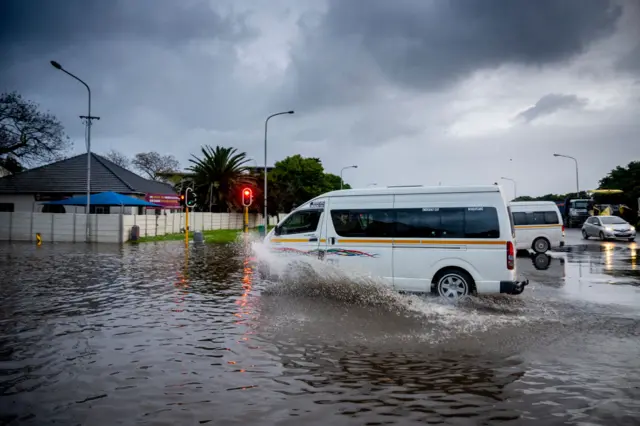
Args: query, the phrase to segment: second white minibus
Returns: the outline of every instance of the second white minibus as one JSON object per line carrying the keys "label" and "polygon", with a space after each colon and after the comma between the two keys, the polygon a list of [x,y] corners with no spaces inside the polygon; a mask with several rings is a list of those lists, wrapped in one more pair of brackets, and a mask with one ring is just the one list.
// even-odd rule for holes
{"label": "second white minibus", "polygon": [[341,268],[367,272],[369,276],[381,277],[396,290],[411,292],[430,292],[452,299],[468,295],[488,293],[520,294],[529,281],[516,279],[514,230],[509,211],[498,185],[458,187],[395,187],[343,190],[330,192],[317,197],[294,210],[266,235],[265,243],[270,250],[296,256],[314,256],[337,265]]}
{"label": "second white minibus", "polygon": [[562,217],[556,203],[549,201],[529,201],[525,202],[510,202],[510,208],[515,229],[516,248],[519,250],[533,249],[536,253],[544,253],[551,249],[564,246],[564,242],[565,232]]}

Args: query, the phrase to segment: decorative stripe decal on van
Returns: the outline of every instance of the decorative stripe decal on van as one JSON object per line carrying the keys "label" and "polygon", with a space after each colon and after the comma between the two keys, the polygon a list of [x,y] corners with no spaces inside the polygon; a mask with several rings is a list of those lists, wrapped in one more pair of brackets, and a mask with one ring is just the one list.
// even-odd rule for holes
{"label": "decorative stripe decal on van", "polygon": [[272,238],[272,241],[275,242],[296,243],[303,243],[310,242],[308,238]]}
{"label": "decorative stripe decal on van", "polygon": [[421,243],[427,245],[505,245],[507,241],[494,241],[472,240],[422,240]]}
{"label": "decorative stripe decal on van", "polygon": [[394,241],[391,239],[382,240],[378,239],[338,239],[337,243],[350,243],[373,244],[384,244],[407,245],[415,245],[419,244],[428,245],[505,245],[507,241],[501,241],[497,240],[495,241],[477,240],[451,240],[447,239],[437,240],[400,240]]}
{"label": "decorative stripe decal on van", "polygon": [[293,248],[285,247],[275,247],[271,250],[280,252],[300,254],[307,255],[317,255],[321,253],[328,255],[332,255],[352,257],[366,257],[377,258],[379,255],[376,253],[369,253],[361,251],[355,250],[339,249],[333,248],[325,250],[315,249],[306,251]]}

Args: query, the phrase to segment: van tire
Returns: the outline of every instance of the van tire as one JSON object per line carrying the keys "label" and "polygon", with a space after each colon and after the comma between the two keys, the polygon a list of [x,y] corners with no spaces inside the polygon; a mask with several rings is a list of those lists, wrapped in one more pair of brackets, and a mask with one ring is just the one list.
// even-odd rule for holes
{"label": "van tire", "polygon": [[[475,287],[475,283],[471,275],[461,268],[451,267],[440,270],[434,277],[432,284],[432,293],[438,296],[451,300],[456,300],[462,297],[476,294]],[[451,287],[453,286],[457,287],[454,289]]]}
{"label": "van tire", "polygon": [[547,239],[543,237],[539,237],[534,240],[532,245],[532,249],[537,253],[546,253],[550,248],[550,243]]}

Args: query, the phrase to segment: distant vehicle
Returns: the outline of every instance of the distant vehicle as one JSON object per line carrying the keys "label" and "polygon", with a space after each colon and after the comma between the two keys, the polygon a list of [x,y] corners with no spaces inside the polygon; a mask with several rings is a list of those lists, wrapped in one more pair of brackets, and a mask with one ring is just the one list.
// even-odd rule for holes
{"label": "distant vehicle", "polygon": [[451,299],[473,294],[494,293],[521,294],[528,281],[516,281],[514,230],[509,209],[506,205],[499,185],[460,187],[379,187],[334,191],[318,196],[294,210],[266,235],[265,244],[270,250],[296,256],[314,256],[344,269],[365,272],[383,279],[396,290],[411,292],[429,292]]}
{"label": "distant vehicle", "polygon": [[635,221],[636,214],[634,213],[633,209],[626,205],[627,197],[622,190],[612,189],[599,189],[588,191],[591,197],[592,209],[589,215],[596,216],[602,215],[609,216],[618,216],[628,221]]}
{"label": "distant vehicle", "polygon": [[564,204],[564,208],[562,214],[564,220],[564,224],[569,228],[577,227],[583,224],[589,216],[589,199],[576,199],[566,198]]}
{"label": "distant vehicle", "polygon": [[526,201],[522,202],[513,202],[509,203],[514,223],[516,242],[516,248],[519,250],[532,249],[537,253],[545,253],[550,249],[564,246],[564,239],[565,235],[564,230],[563,220],[559,210],[555,202],[549,201]]}
{"label": "distant vehicle", "polygon": [[625,239],[631,242],[635,240],[636,234],[636,229],[625,220],[617,216],[592,216],[583,224],[582,231],[583,238],[587,239],[592,236],[600,238],[600,240],[619,239]]}

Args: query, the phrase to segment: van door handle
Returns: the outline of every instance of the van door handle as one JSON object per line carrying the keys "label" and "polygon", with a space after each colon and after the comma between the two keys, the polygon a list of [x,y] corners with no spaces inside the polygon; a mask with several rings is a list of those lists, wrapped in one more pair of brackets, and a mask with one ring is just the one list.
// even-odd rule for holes
{"label": "van door handle", "polygon": [[318,240],[318,238],[316,237],[310,237],[309,240],[309,242],[317,242]]}
{"label": "van door handle", "polygon": [[335,237],[330,237],[329,240],[331,245],[334,245],[335,243]]}

